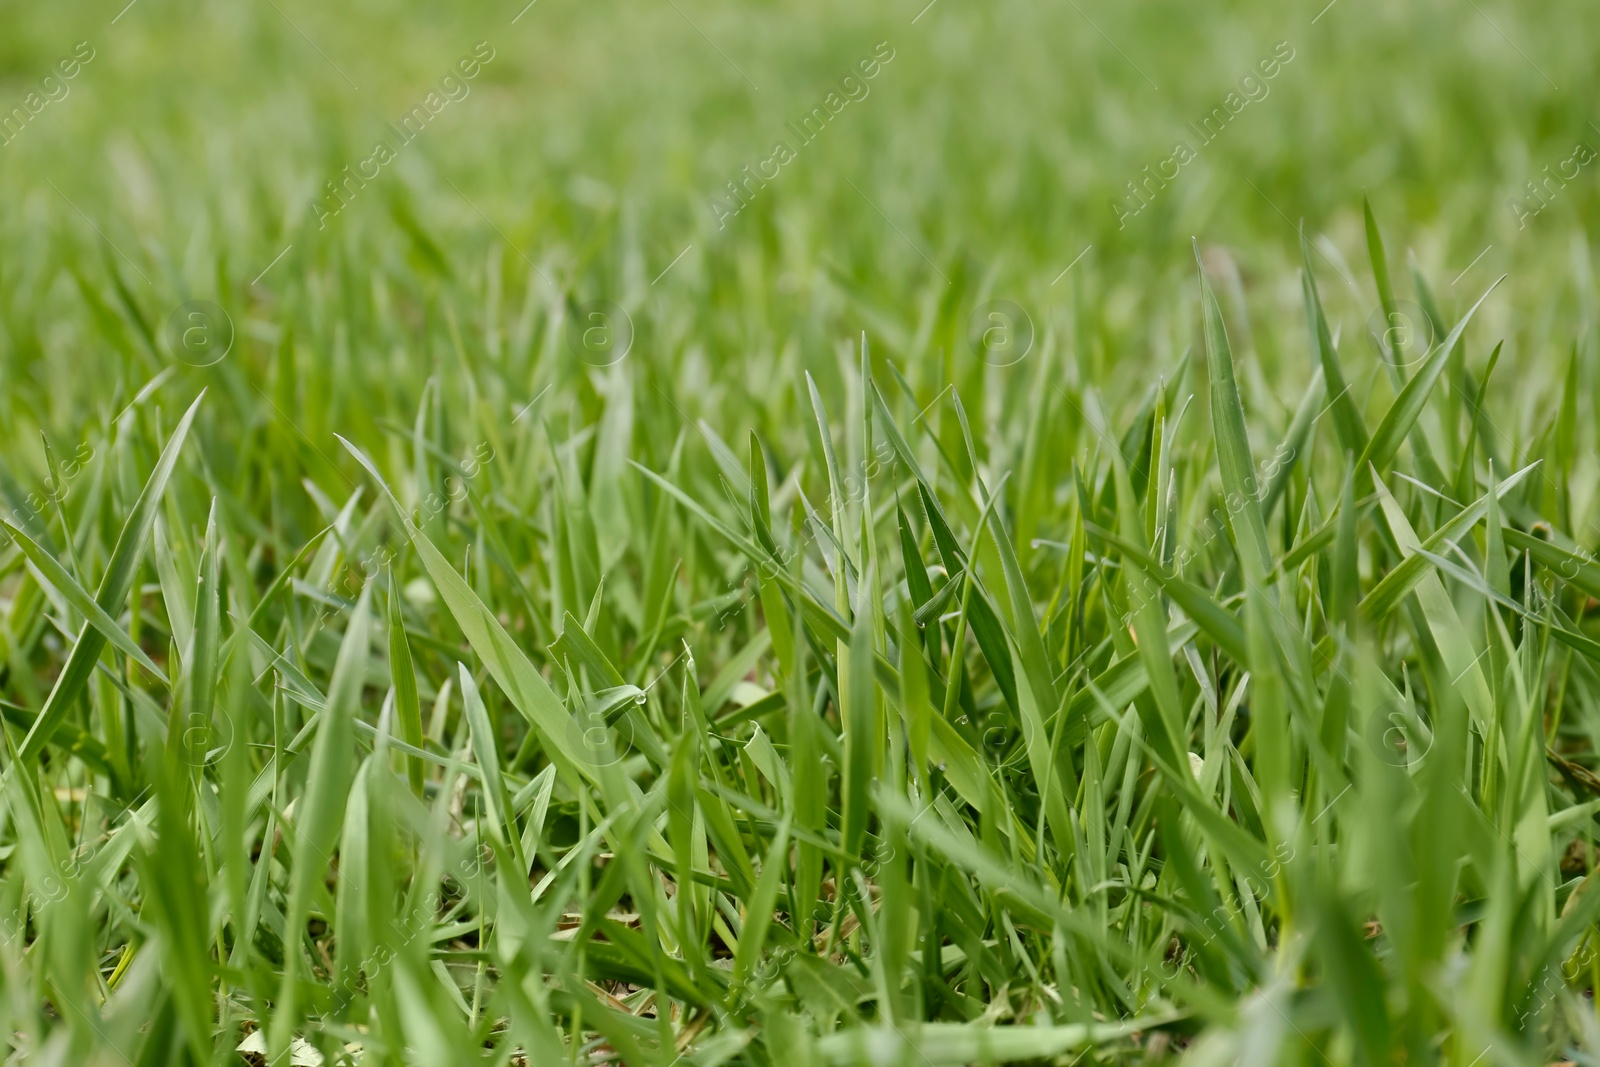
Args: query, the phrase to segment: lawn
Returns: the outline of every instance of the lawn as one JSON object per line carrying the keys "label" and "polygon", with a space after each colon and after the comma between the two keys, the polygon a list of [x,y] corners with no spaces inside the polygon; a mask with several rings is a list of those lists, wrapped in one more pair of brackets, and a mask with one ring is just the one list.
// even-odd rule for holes
{"label": "lawn", "polygon": [[1600,137],[1592,4],[1425,0],[1409,5],[967,0],[413,3],[3,0],[0,25],[0,1052],[13,1064],[752,1064],[1600,1064],[1600,298],[1595,263]]}

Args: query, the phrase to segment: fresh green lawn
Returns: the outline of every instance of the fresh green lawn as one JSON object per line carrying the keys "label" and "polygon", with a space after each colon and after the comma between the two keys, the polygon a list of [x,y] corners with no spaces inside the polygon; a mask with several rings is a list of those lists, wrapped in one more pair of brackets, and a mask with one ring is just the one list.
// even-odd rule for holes
{"label": "fresh green lawn", "polygon": [[839,1064],[1096,1063],[1501,1065],[1600,1060],[1600,624],[1600,303],[1593,252],[1600,115],[1593,4],[1345,0],[1326,5],[943,1],[389,4],[171,0],[43,5],[0,2],[0,1033],[8,1064]]}

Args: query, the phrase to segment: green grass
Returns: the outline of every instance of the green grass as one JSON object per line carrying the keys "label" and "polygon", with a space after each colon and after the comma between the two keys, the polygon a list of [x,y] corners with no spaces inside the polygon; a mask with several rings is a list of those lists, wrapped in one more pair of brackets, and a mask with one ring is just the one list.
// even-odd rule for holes
{"label": "green grass", "polygon": [[395,10],[143,0],[131,7],[0,5],[0,124],[19,105],[0,157],[0,1045],[13,1063],[945,1064],[1031,1063],[1538,1064],[1600,1056],[1600,628],[1599,305],[1593,258],[1595,73],[1584,5],[1266,5],[936,4],[398,5]]}

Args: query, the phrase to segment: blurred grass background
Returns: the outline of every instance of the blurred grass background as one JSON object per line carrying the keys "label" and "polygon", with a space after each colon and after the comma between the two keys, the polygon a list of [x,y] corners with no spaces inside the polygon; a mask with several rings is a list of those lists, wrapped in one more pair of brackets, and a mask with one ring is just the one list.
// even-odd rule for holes
{"label": "blurred grass background", "polygon": [[[380,279],[413,325],[436,322],[445,294],[473,294],[456,308],[468,337],[485,335],[488,292],[507,310],[520,307],[534,263],[579,299],[608,298],[630,309],[653,360],[703,345],[724,389],[741,388],[727,368],[801,338],[804,351],[868,324],[889,356],[914,367],[937,359],[938,340],[917,332],[923,301],[948,301],[959,311],[990,295],[1015,300],[1045,329],[1094,341],[1087,368],[1171,362],[1187,335],[1189,236],[1227,248],[1254,303],[1264,372],[1293,397],[1305,373],[1291,325],[1280,335],[1273,309],[1297,307],[1295,224],[1329,237],[1329,260],[1358,261],[1362,193],[1441,289],[1487,247],[1471,280],[1510,271],[1522,314],[1507,360],[1539,358],[1547,321],[1577,301],[1571,281],[1588,260],[1571,238],[1597,203],[1586,172],[1522,231],[1507,201],[1595,133],[1583,3],[1493,7],[1467,3],[1288,5],[898,4],[870,12],[854,5],[574,4],[491,5],[180,4],[141,0],[129,7],[6,4],[0,75],[8,108],[80,40],[97,56],[0,154],[0,290],[8,415],[63,430],[116,363],[71,274],[101,283],[115,270],[151,324],[189,296],[218,300],[241,324],[243,362],[258,358],[285,321],[326,358],[338,339],[359,367],[383,366],[396,342],[427,336],[390,321],[326,315],[326,303],[364,304]],[[496,51],[466,100],[451,105],[323,232],[308,202],[480,40]],[[897,57],[795,162],[720,231],[707,201],[752,164],[881,40]],[[1297,57],[1149,207],[1119,230],[1113,202],[1281,42]],[[1344,285],[1329,294],[1330,311],[1356,329],[1377,304],[1371,290]],[[1088,245],[1093,249],[1065,280],[1051,282]],[[254,287],[248,283],[287,246],[291,251]],[[649,282],[687,246],[689,252],[653,287]]]}

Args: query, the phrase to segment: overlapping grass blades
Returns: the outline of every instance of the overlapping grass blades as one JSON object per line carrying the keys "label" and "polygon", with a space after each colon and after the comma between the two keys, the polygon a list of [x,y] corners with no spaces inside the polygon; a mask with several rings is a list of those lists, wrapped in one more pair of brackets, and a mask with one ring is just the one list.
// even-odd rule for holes
{"label": "overlapping grass blades", "polygon": [[1178,1050],[1201,1062],[1527,1062],[1591,1040],[1596,893],[1590,839],[1600,799],[1591,740],[1600,645],[1588,622],[1600,572],[1563,516],[1582,480],[1570,410],[1550,432],[1487,443],[1480,296],[1397,383],[1338,349],[1303,241],[1303,316],[1290,331],[1310,367],[1277,420],[1254,403],[1242,347],[1204,266],[1184,301],[1199,343],[1166,380],[1113,402],[1072,385],[1031,398],[1062,417],[1008,423],[990,390],[1026,395],[1069,365],[1052,344],[1002,385],[992,367],[939,382],[865,345],[770,398],[789,417],[753,419],[742,458],[716,426],[683,413],[664,366],[596,368],[558,386],[529,420],[503,419],[471,397],[511,376],[493,363],[415,383],[416,404],[332,457],[297,454],[295,502],[251,480],[291,460],[260,450],[232,478],[236,428],[195,399],[170,431],[151,402],[180,388],[162,383],[101,431],[111,497],[80,496],[38,523],[18,521],[3,557],[10,622],[0,886],[4,1023],[19,1050],[229,1063],[248,1034],[266,1056],[405,1062],[851,1063],[1128,1062]]}

